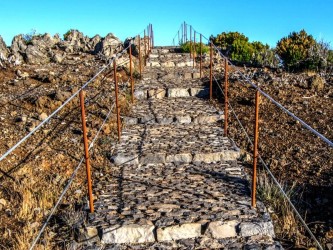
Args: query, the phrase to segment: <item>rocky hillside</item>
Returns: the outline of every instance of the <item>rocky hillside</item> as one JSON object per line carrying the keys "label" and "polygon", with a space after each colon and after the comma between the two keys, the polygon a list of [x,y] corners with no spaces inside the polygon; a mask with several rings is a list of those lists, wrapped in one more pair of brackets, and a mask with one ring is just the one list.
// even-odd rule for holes
{"label": "rocky hillside", "polygon": [[62,39],[57,35],[52,36],[47,33],[43,35],[33,35],[29,36],[25,35],[18,35],[13,38],[11,46],[7,47],[0,35],[0,64],[2,67],[7,64],[20,65],[23,63],[34,64],[43,64],[51,62],[58,63],[62,63],[68,54],[73,53],[86,53],[99,56],[105,58],[109,58],[113,56],[115,52],[120,50],[123,46],[123,43],[114,34],[110,33],[103,37],[97,35],[91,38],[86,36],[77,30],[70,30],[64,35],[64,39]]}

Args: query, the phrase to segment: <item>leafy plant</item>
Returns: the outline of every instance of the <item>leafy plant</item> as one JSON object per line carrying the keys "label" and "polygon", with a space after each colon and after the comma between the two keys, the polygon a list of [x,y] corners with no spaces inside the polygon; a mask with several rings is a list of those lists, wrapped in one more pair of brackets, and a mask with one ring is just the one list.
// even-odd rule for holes
{"label": "leafy plant", "polygon": [[249,42],[249,38],[243,34],[238,32],[223,32],[216,37],[212,36],[210,38],[216,46],[220,47],[224,53],[232,60],[236,63],[244,64],[248,64],[254,66],[263,66],[278,67],[279,61],[274,52],[269,46],[258,41],[253,42]]}
{"label": "leafy plant", "polygon": [[69,30],[63,35],[65,41],[66,40],[67,41],[69,36],[72,32],[74,30],[71,29]]}
{"label": "leafy plant", "polygon": [[188,42],[184,43],[183,42],[180,46],[182,50],[182,52],[186,53],[190,53],[191,49],[191,45],[193,50],[195,46],[195,48],[196,54],[199,55],[200,53],[200,46],[203,54],[207,53],[210,49],[209,47],[202,43],[197,43],[194,45],[193,41],[191,44],[188,40]]}
{"label": "leafy plant", "polygon": [[280,57],[282,59],[283,63],[287,70],[295,70],[314,69],[316,66],[315,60],[311,59],[310,52],[316,48],[317,44],[315,40],[312,36],[307,34],[305,30],[301,30],[300,32],[294,32],[290,33],[288,37],[285,37],[278,41],[276,48],[276,52]]}

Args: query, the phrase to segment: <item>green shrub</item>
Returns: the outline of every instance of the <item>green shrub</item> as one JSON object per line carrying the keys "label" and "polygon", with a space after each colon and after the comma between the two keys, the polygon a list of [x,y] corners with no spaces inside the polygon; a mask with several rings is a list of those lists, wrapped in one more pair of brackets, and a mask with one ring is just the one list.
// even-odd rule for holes
{"label": "green shrub", "polygon": [[287,70],[297,70],[314,69],[316,63],[313,59],[315,58],[310,59],[310,51],[316,47],[317,43],[312,36],[307,34],[305,30],[301,30],[300,32],[294,32],[290,33],[288,37],[285,37],[278,41],[276,48],[276,52],[282,60],[284,65]]}
{"label": "green shrub", "polygon": [[63,36],[65,41],[67,41],[67,40],[69,36],[72,32],[74,30],[71,29],[67,31]]}
{"label": "green shrub", "polygon": [[[210,50],[209,46],[207,46],[202,43],[196,43],[195,46],[195,50],[197,55],[201,54],[200,53],[200,46],[202,50],[202,52],[203,54],[208,52]],[[182,52],[186,53],[190,53],[191,50],[190,47],[192,45],[192,51],[194,46],[194,45],[193,41],[192,44],[188,41],[188,42],[181,44],[180,46],[182,50]]]}
{"label": "green shrub", "polygon": [[253,42],[249,42],[249,38],[243,34],[238,32],[223,32],[215,37],[211,35],[211,40],[214,44],[222,49],[223,53],[236,63],[243,64],[247,64],[253,66],[263,66],[278,67],[279,61],[274,52],[266,43],[266,45],[258,41]]}

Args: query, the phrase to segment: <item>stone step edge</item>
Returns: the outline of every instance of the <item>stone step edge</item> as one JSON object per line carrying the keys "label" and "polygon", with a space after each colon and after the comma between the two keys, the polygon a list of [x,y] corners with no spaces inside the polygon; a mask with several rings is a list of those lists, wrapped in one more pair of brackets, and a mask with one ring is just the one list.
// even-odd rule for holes
{"label": "stone step edge", "polygon": [[203,115],[196,117],[192,117],[189,115],[184,115],[182,116],[178,115],[168,117],[162,116],[156,117],[152,115],[146,115],[138,118],[136,117],[128,116],[124,116],[122,117],[122,121],[125,126],[128,125],[149,124],[159,124],[163,125],[176,124],[209,124],[219,122],[224,120],[224,115],[222,114],[213,114],[209,115]]}
{"label": "stone step edge", "polygon": [[204,88],[193,87],[191,88],[160,88],[141,90],[139,89],[134,91],[134,97],[137,99],[161,99],[166,97],[170,98],[185,97],[195,97],[204,98],[209,96],[209,88],[204,87]]}
{"label": "stone step edge", "polygon": [[179,164],[194,163],[192,164],[199,163],[214,163],[224,161],[236,161],[240,156],[240,149],[235,147],[234,149],[230,149],[212,153],[179,153],[175,154],[159,153],[144,153],[140,155],[131,155],[129,156],[125,154],[117,154],[111,157],[111,161],[116,165],[127,165],[132,164],[130,165],[149,164],[159,164],[172,163]]}
{"label": "stone step edge", "polygon": [[189,67],[193,67],[193,62],[192,60],[190,61],[185,61],[187,62],[182,61],[178,62],[169,61],[165,62],[161,62],[155,61],[147,62],[146,67],[157,68],[163,67],[168,68],[176,68]]}
{"label": "stone step edge", "polygon": [[272,240],[275,236],[274,229],[272,221],[250,222],[241,222],[237,220],[231,220],[229,221],[218,221],[198,223],[188,223],[164,227],[157,227],[151,222],[148,224],[141,225],[137,224],[119,225],[114,225],[107,228],[98,228],[93,226],[89,226],[80,229],[80,236],[81,240],[96,238],[96,239],[101,241],[102,244],[136,244],[171,241],[194,238],[205,237],[214,238],[212,239],[242,238],[256,236],[265,236]]}

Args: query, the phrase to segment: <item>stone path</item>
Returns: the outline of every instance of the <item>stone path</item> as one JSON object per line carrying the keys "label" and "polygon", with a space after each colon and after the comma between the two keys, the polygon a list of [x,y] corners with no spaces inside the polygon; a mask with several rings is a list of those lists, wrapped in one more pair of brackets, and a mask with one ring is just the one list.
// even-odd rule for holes
{"label": "stone path", "polygon": [[188,54],[175,53],[173,48],[157,48],[152,51],[142,81],[136,85],[135,92],[138,100],[130,115],[124,118],[125,127],[122,133],[121,142],[117,145],[112,157],[112,171],[100,177],[94,184],[97,196],[95,204],[95,216],[85,228],[81,229],[81,241],[89,249],[211,249],[215,248],[238,249],[282,249],[279,243],[274,241],[274,229],[270,218],[263,204],[259,201],[255,210],[250,205],[250,190],[244,168],[237,160],[239,156],[239,150],[230,139],[223,136],[222,122],[223,114],[215,109],[206,98],[208,93],[207,87],[201,82]]}

